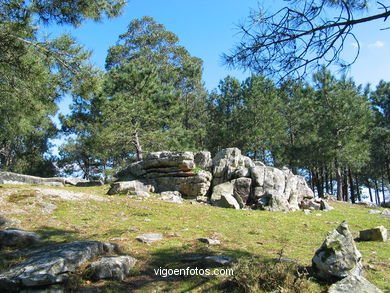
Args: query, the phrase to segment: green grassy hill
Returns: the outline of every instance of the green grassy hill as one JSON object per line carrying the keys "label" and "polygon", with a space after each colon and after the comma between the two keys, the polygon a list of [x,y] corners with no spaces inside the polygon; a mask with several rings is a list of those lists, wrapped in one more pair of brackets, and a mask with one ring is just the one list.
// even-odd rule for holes
{"label": "green grassy hill", "polygon": [[[327,232],[337,227],[343,220],[347,221],[354,236],[358,237],[358,231],[382,225],[390,230],[390,219],[367,213],[370,208],[338,202],[330,202],[335,209],[328,212],[316,211],[308,215],[301,212],[288,213],[251,210],[236,210],[219,208],[188,201],[183,204],[178,204],[163,202],[155,198],[137,199],[126,196],[106,196],[107,186],[92,188],[78,188],[72,187],[62,188],[3,185],[0,189],[0,213],[8,219],[16,219],[22,221],[16,227],[36,232],[42,236],[44,245],[55,242],[65,242],[79,240],[96,240],[120,244],[123,252],[137,258],[138,262],[131,277],[122,282],[101,281],[94,283],[83,278],[82,274],[75,274],[67,285],[69,288],[86,287],[96,287],[106,292],[128,292],[133,290],[137,292],[232,292],[236,283],[226,282],[225,278],[187,277],[177,277],[163,278],[155,275],[153,269],[161,268],[183,268],[202,264],[188,263],[188,256],[211,255],[231,256],[235,260],[251,260],[245,263],[247,268],[235,266],[240,275],[234,278],[249,282],[256,267],[255,263],[265,262],[269,259],[282,257],[298,259],[303,266],[310,266],[313,255],[323,242]],[[385,292],[390,290],[390,241],[385,242],[357,242],[357,246],[362,254],[366,278]],[[81,200],[63,200],[58,194],[67,191],[97,195],[104,199],[100,201],[80,196]],[[163,233],[163,240],[147,245],[136,240],[137,235],[150,232]],[[310,292],[325,292],[328,285],[310,278],[306,290]],[[2,270],[23,258],[7,258],[8,250],[0,253]],[[217,238],[221,241],[220,245],[210,246],[199,241],[201,237]],[[45,211],[43,202],[54,203],[58,207],[52,212]]]}

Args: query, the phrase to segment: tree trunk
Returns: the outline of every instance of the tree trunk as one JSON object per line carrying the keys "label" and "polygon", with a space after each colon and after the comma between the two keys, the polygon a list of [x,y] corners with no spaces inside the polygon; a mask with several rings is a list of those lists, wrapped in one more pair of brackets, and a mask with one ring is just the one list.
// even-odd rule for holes
{"label": "tree trunk", "polygon": [[359,179],[357,175],[355,178],[356,186],[357,196],[360,203],[362,201],[360,189]]}
{"label": "tree trunk", "polygon": [[343,191],[342,189],[343,196],[343,200],[347,202],[349,202],[348,189],[348,179],[347,172],[348,171],[344,170],[343,175]]}
{"label": "tree trunk", "polygon": [[329,181],[329,174],[328,169],[329,168],[325,167],[325,190],[327,194],[328,194],[332,193],[330,192]]}
{"label": "tree trunk", "polygon": [[137,156],[137,160],[140,161],[143,159],[143,153],[141,145],[139,141],[138,130],[135,130],[133,134],[133,143],[136,149]]}
{"label": "tree trunk", "polygon": [[341,169],[336,159],[336,172],[337,190],[337,200],[339,200],[339,201],[343,200],[342,193],[343,189],[342,182]]}
{"label": "tree trunk", "polygon": [[351,194],[350,198],[353,204],[354,202],[355,204],[355,196],[353,180],[352,173],[349,167],[348,169],[349,184],[350,190],[350,196]]}
{"label": "tree trunk", "polygon": [[382,191],[383,199],[383,203],[384,205],[386,201],[385,198],[385,186],[384,181],[384,177],[382,174]]}
{"label": "tree trunk", "polygon": [[374,182],[375,192],[375,196],[376,204],[379,205],[380,203],[379,190],[377,181],[375,178]]}
{"label": "tree trunk", "polygon": [[368,186],[369,196],[370,196],[370,200],[373,204],[374,201],[373,200],[372,194],[371,187]]}

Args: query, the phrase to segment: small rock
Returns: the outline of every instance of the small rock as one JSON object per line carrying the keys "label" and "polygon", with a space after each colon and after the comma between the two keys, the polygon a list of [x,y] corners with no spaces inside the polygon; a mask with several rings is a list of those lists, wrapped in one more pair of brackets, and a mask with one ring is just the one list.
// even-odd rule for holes
{"label": "small rock", "polygon": [[56,208],[57,210],[57,206],[54,204],[47,202],[39,202],[38,204],[43,208],[43,212],[46,213],[52,213]]}
{"label": "small rock", "polygon": [[210,245],[220,245],[221,243],[220,241],[216,239],[206,238],[199,238],[198,240],[204,243],[206,243]]}
{"label": "small rock", "polygon": [[307,209],[303,209],[303,213],[306,215],[311,214],[311,210]]}
{"label": "small rock", "polygon": [[129,239],[125,237],[115,237],[110,240],[112,241],[126,241]]}
{"label": "small rock", "polygon": [[143,220],[146,222],[150,222],[152,220],[147,218]]}
{"label": "small rock", "polygon": [[0,231],[0,247],[23,247],[31,245],[37,243],[40,239],[40,237],[36,234],[32,232],[22,230],[18,229],[12,229],[10,228],[3,231]]}
{"label": "small rock", "polygon": [[127,230],[131,232],[135,232],[139,231],[139,229],[135,227],[129,227]]}
{"label": "small rock", "polygon": [[385,242],[387,239],[387,229],[383,226],[379,226],[374,228],[365,230],[359,232],[359,240],[364,241],[380,241]]}
{"label": "small rock", "polygon": [[361,276],[356,276],[352,275],[345,278],[335,283],[329,287],[328,292],[329,293],[349,293],[353,292],[366,293],[382,293],[382,291],[380,290],[375,286],[363,277]]}
{"label": "small rock", "polygon": [[370,214],[380,214],[383,213],[379,210],[375,210],[371,209],[367,212]]}
{"label": "small rock", "polygon": [[182,196],[180,192],[176,191],[165,191],[167,192],[163,192],[159,195],[161,195],[160,199],[166,202],[176,203],[180,204],[184,202],[182,198]]}
{"label": "small rock", "polygon": [[384,215],[390,215],[390,209],[387,209],[383,210],[381,214]]}
{"label": "small rock", "polygon": [[104,257],[97,261],[93,262],[90,266],[89,270],[92,278],[94,280],[108,279],[121,281],[129,276],[130,270],[136,264],[137,260],[129,256],[111,256],[109,257]]}
{"label": "small rock", "polygon": [[163,239],[163,235],[158,233],[145,233],[147,234],[143,234],[136,237],[137,240],[147,244],[150,244],[156,241],[159,241]]}
{"label": "small rock", "polygon": [[123,212],[118,212],[114,214],[115,216],[120,217],[125,216],[125,213]]}

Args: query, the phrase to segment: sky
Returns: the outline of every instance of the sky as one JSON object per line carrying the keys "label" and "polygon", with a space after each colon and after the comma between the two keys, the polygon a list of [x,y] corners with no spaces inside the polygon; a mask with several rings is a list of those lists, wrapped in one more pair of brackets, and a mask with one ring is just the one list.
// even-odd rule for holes
{"label": "sky", "polygon": [[[88,50],[92,51],[92,62],[103,70],[108,48],[116,43],[120,34],[126,32],[128,24],[135,18],[141,18],[146,15],[152,17],[159,23],[163,24],[165,28],[178,36],[181,44],[189,51],[192,56],[201,58],[204,62],[204,70],[203,79],[207,89],[211,90],[217,87],[220,80],[230,74],[242,80],[251,73],[228,69],[223,63],[221,55],[229,52],[240,39],[238,32],[237,25],[245,20],[251,9],[256,9],[260,4],[268,9],[275,10],[282,7],[286,2],[279,0],[272,1],[242,0],[199,0],[195,1],[181,0],[129,0],[122,15],[113,19],[106,19],[99,23],[88,21],[83,23],[81,27],[75,29],[69,26],[51,27],[44,29],[53,37],[63,33],[69,33]],[[381,79],[390,81],[390,30],[379,30],[387,25],[380,20],[358,26],[354,30],[361,46],[361,50],[359,58],[349,71],[349,75],[359,84],[371,83],[374,89]],[[352,41],[346,44],[344,54],[349,55],[354,54],[356,44]],[[69,98],[64,98],[60,105],[60,110],[63,114],[68,112]]]}
{"label": "sky", "polygon": [[[221,55],[229,52],[240,39],[238,32],[237,25],[245,21],[251,10],[256,9],[261,5],[271,10],[275,10],[284,6],[287,2],[280,0],[268,1],[246,0],[199,0],[195,1],[181,0],[129,0],[121,16],[113,19],[105,19],[98,23],[91,21],[84,22],[81,27],[75,28],[68,26],[54,26],[42,28],[52,38],[64,33],[72,35],[79,43],[92,52],[91,60],[98,67],[103,70],[108,48],[117,42],[119,35],[127,31],[127,26],[133,19],[145,16],[151,16],[159,23],[163,24],[166,29],[176,34],[179,38],[179,42],[189,51],[191,55],[202,59],[204,63],[203,79],[206,87],[209,91],[217,88],[219,81],[228,75],[230,75],[242,80],[249,76],[251,72],[244,72],[227,68],[223,63]],[[354,30],[361,47],[360,56],[349,72],[349,76],[353,77],[357,84],[364,84],[371,83],[373,90],[381,79],[390,81],[390,30],[379,30],[386,27],[386,23],[381,20],[357,26]],[[64,97],[59,104],[60,113],[68,115],[71,97]],[[345,45],[344,55],[354,55],[356,44],[351,41]],[[62,141],[56,139],[53,143],[57,144]],[[373,11],[378,13],[378,9]]]}

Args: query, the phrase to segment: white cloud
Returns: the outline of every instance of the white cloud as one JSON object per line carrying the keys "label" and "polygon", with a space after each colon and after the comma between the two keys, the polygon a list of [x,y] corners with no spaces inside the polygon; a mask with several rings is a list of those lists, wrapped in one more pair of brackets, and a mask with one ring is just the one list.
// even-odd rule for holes
{"label": "white cloud", "polygon": [[385,44],[381,41],[377,41],[374,43],[369,44],[369,47],[374,48],[380,48],[384,46]]}

